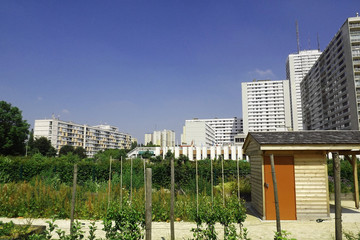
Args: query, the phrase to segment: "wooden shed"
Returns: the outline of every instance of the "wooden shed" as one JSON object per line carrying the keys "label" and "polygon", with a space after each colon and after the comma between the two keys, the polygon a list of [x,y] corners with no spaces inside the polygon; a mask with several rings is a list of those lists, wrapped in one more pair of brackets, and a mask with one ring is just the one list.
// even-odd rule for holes
{"label": "wooden shed", "polygon": [[[277,182],[280,216],[280,220],[293,220],[326,218],[330,216],[328,179],[327,156],[328,152],[334,152],[344,156],[353,164],[354,170],[354,175],[357,174],[356,155],[360,154],[360,131],[301,131],[299,132],[252,132],[247,135],[243,147],[244,153],[249,156],[251,171],[251,186],[252,206],[258,213],[262,219],[268,220],[272,220],[276,219],[273,185],[270,162],[270,155],[274,157],[275,170]],[[359,202],[358,197],[355,199],[357,207]]]}

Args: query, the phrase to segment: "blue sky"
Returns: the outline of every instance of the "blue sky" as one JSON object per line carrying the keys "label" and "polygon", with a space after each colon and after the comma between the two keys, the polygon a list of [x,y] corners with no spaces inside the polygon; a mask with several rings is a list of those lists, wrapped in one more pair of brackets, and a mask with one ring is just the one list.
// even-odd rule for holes
{"label": "blue sky", "polygon": [[118,127],[120,131],[129,133],[143,143],[145,133],[163,129],[174,129],[178,140],[186,118],[242,117],[241,94],[241,83],[255,79],[285,79],[285,62],[288,54],[297,52],[295,20],[299,23],[301,50],[317,48],[317,34],[319,34],[320,46],[323,50],[347,18],[360,11],[359,0],[284,1],[200,0],[142,0],[115,1],[25,0],[2,0],[0,6],[0,100],[4,100],[21,109],[26,120],[33,125],[35,119],[51,118],[52,113],[64,120],[88,125],[109,124]]}

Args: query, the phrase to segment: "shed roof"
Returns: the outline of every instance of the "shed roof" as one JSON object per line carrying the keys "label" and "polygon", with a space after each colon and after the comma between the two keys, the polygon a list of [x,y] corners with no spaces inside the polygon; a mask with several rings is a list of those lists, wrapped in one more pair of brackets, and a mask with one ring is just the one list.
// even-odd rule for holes
{"label": "shed roof", "polygon": [[334,130],[318,131],[313,130],[309,131],[277,132],[250,132],[246,138],[243,147],[246,154],[250,142],[254,141],[260,146],[260,150],[325,150],[330,151],[334,150],[341,151],[356,151],[356,154],[360,154],[360,131],[346,130]]}
{"label": "shed roof", "polygon": [[335,131],[327,130],[325,131],[304,131],[282,132],[250,132],[249,134],[260,144],[284,145],[293,144],[360,144],[360,131],[351,131],[339,130]]}

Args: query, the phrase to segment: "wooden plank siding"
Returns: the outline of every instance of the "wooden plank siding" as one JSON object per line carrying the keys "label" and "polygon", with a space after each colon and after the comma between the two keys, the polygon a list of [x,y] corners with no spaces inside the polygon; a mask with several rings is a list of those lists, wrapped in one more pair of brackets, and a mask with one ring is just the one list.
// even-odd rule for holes
{"label": "wooden plank siding", "polygon": [[327,169],[325,153],[321,152],[316,153],[306,154],[305,152],[294,154],[295,187],[296,197],[297,218],[300,220],[303,219],[312,219],[330,216],[329,207],[328,194]]}
{"label": "wooden plank siding", "polygon": [[251,178],[251,199],[253,208],[257,211],[260,216],[262,217],[264,216],[263,195],[263,158],[261,152],[262,151],[259,151],[260,146],[256,143],[255,142],[251,142],[248,147],[248,152],[256,153],[249,156],[250,160]]}

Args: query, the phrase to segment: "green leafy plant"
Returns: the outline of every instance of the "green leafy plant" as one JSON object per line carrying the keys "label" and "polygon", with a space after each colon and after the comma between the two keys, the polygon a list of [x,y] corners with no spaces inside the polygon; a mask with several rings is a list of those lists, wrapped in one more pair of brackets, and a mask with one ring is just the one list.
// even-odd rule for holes
{"label": "green leafy plant", "polygon": [[275,234],[274,239],[277,240],[297,240],[294,238],[289,238],[290,234],[290,233],[285,230],[280,231],[282,232],[275,232]]}
{"label": "green leafy plant", "polygon": [[345,238],[348,240],[360,240],[360,232],[356,233],[358,234],[352,232],[344,231]]}
{"label": "green leafy plant", "polygon": [[144,234],[145,220],[144,215],[127,205],[125,205],[123,209],[110,208],[107,213],[107,215],[103,222],[104,226],[103,230],[106,232],[106,238],[108,239],[131,240],[142,239],[144,238]]}
{"label": "green leafy plant", "polygon": [[197,227],[190,230],[193,232],[194,240],[207,239],[212,240],[216,240],[217,238],[217,234],[215,230],[215,224],[218,218],[216,211],[212,208],[211,209],[203,207],[207,204],[203,204],[200,208],[198,214],[196,214],[195,219],[197,226]]}

